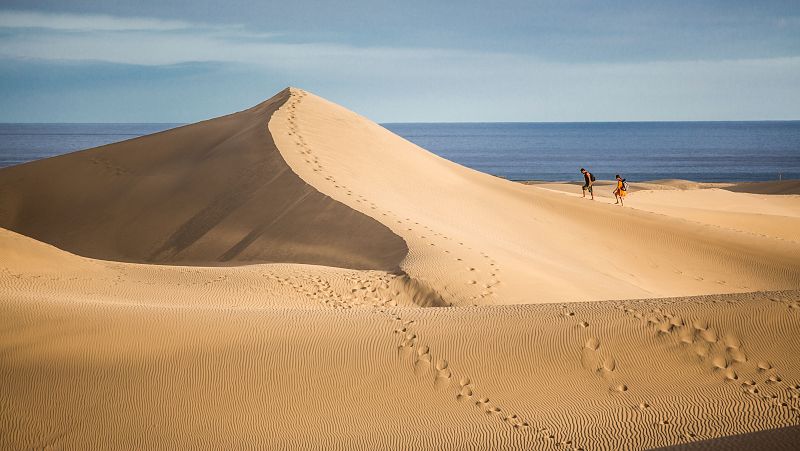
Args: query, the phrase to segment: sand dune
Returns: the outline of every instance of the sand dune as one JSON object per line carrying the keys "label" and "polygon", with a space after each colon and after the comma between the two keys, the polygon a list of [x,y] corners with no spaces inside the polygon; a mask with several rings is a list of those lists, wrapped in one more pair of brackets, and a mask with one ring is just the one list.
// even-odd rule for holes
{"label": "sand dune", "polygon": [[790,194],[796,195],[800,194],[800,181],[796,180],[786,180],[788,181],[770,182],[740,183],[724,188],[731,191],[758,194],[785,195]]}
{"label": "sand dune", "polygon": [[268,125],[278,148],[293,171],[324,194],[382,222],[409,244],[409,256],[402,265],[407,274],[441,288],[444,299],[454,305],[498,304],[611,299],[748,291],[797,287],[800,282],[800,244],[766,240],[732,230],[709,227],[650,212],[621,210],[601,202],[583,202],[534,186],[527,186],[473,171],[433,155],[356,114],[304,91],[292,90],[292,97],[278,110]]}
{"label": "sand dune", "polygon": [[581,199],[573,184],[522,185],[474,172],[428,153],[356,114],[303,91],[293,88],[250,110],[152,136],[0,171],[0,342],[0,448],[107,448],[558,449],[643,449],[687,444],[732,447],[753,439],[788,447],[800,422],[800,251],[796,235],[800,196],[768,196],[719,190],[642,190],[630,194],[623,209],[599,186],[597,201]]}
{"label": "sand dune", "polygon": [[246,111],[136,139],[0,170],[0,225],[80,255],[118,261],[204,265],[279,262],[309,263],[357,268],[396,269],[406,253],[405,244],[385,226],[317,192],[289,170],[265,129],[271,114],[289,98],[288,90]]}
{"label": "sand dune", "polygon": [[800,196],[779,196],[759,194],[734,193],[730,191],[718,189],[706,189],[699,191],[644,191],[633,194],[628,205],[638,209],[650,211],[731,230],[791,243],[800,243]]}
{"label": "sand dune", "polygon": [[[672,184],[662,185],[656,182],[633,183],[625,204],[627,208],[646,211],[681,220],[750,235],[763,237],[794,244],[800,243],[800,195],[779,195],[755,194],[732,192],[724,188],[714,187],[671,189]],[[560,183],[537,183],[537,186],[562,193],[574,194],[581,191],[578,185]],[[613,199],[613,185],[609,182],[600,182],[595,194],[603,203]]]}
{"label": "sand dune", "polygon": [[[394,274],[305,265],[272,264],[230,268],[197,268],[106,262],[74,256],[10,232],[2,232],[0,249],[12,259],[3,261],[1,330],[3,388],[0,421],[3,447],[231,447],[246,441],[254,446],[287,447],[477,449],[492,448],[642,449],[796,424],[800,421],[800,372],[797,337],[800,332],[800,295],[797,291],[586,303],[418,309],[407,300],[397,307],[389,303]],[[43,268],[42,260],[58,264]]]}

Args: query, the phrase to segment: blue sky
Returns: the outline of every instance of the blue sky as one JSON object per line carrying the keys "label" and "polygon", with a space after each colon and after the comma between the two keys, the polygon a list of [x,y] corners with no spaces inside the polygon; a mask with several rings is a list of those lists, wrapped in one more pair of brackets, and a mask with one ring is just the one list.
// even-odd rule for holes
{"label": "blue sky", "polygon": [[381,122],[424,121],[580,121],[800,119],[800,2],[794,1],[481,1],[308,1],[106,1],[84,0],[69,1],[3,0],[0,4],[0,122],[191,122],[251,107],[289,84],[304,88]]}

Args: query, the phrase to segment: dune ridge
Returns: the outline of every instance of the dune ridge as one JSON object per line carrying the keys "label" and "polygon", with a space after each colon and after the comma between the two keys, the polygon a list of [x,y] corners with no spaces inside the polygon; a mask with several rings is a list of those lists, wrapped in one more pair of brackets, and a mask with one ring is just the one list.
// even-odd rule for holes
{"label": "dune ridge", "polygon": [[[352,112],[292,87],[253,109],[153,136],[0,171],[0,222],[21,230],[0,229],[0,444],[1,448],[73,448],[468,449],[643,449],[674,446],[733,447],[756,440],[790,448],[800,419],[800,250],[793,233],[799,197],[709,191],[643,190],[631,194],[622,209],[599,186],[595,202],[579,198],[572,185],[527,186],[480,174],[432,155]],[[221,181],[198,185],[196,196],[175,187],[220,171]],[[81,207],[64,218],[43,208],[50,203],[55,211]],[[126,242],[131,217],[143,228]],[[71,176],[54,177],[57,168],[75,169]],[[242,184],[258,186],[241,199]]]}

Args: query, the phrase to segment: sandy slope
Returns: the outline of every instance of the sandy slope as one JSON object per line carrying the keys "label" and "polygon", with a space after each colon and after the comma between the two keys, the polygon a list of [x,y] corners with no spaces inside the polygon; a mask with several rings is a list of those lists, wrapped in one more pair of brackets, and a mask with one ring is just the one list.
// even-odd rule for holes
{"label": "sandy slope", "polygon": [[[647,182],[631,184],[631,194],[626,197],[626,208],[651,212],[681,220],[793,244],[800,242],[800,195],[777,195],[736,192],[716,187],[711,188],[699,186],[688,188],[684,183],[681,189],[671,189],[675,185],[670,183]],[[573,195],[580,192],[580,188],[574,184],[551,183],[537,183],[536,186]],[[613,199],[613,185],[601,181],[595,194],[603,203]]]}
{"label": "sandy slope", "polygon": [[473,171],[438,157],[414,145],[361,116],[304,91],[293,89],[291,97],[276,113],[268,125],[279,150],[295,173],[326,195],[383,222],[408,243],[409,255],[401,267],[412,276],[437,287],[447,302],[457,305],[593,300],[747,291],[797,287],[800,282],[800,243],[770,240],[747,233],[711,227],[638,210],[621,210],[600,202],[583,202],[534,186],[526,186]]}
{"label": "sandy slope", "polygon": [[[649,190],[632,193],[625,208],[616,207],[603,189],[596,202],[580,199],[570,185],[526,186],[479,174],[431,155],[365,119],[303,91],[292,89],[253,109],[178,130],[195,130],[185,135],[158,135],[0,172],[0,221],[41,231],[54,243],[111,259],[170,262],[158,265],[99,260],[76,255],[3,228],[0,234],[0,448],[84,448],[523,449],[638,449],[673,445],[800,425],[800,263],[795,233],[797,195],[774,200],[742,192]],[[131,203],[114,205],[114,196],[80,191],[87,207],[67,222],[42,211],[48,199],[60,210],[75,205],[68,176],[42,188],[28,178],[55,177],[56,164],[72,168],[85,178],[79,184],[119,193]],[[255,161],[264,161],[260,175],[279,176],[232,209],[223,201],[242,193],[237,176]],[[102,159],[107,151],[117,164],[138,157],[135,176],[100,176],[83,156]],[[182,251],[154,255],[151,250],[186,228],[187,222],[205,229]],[[262,263],[220,267],[220,254],[257,230],[262,232],[233,263]],[[213,163],[195,153],[210,130],[232,144],[202,147]],[[287,195],[308,200],[306,214],[275,201]],[[131,230],[129,205],[137,205],[139,217],[152,229]],[[786,428],[758,440],[788,447]],[[236,172],[204,187],[205,176],[224,167]],[[194,180],[203,195],[170,188]],[[192,207],[172,213],[173,194]],[[206,221],[207,201],[220,221]],[[120,246],[129,230],[134,247]],[[215,266],[186,266],[203,260]],[[141,143],[165,144],[160,150]],[[314,213],[319,207],[335,217]]]}
{"label": "sandy slope", "polygon": [[246,443],[268,447],[401,448],[637,448],[666,445],[800,423],[800,340],[786,339],[800,335],[800,292],[712,296],[679,299],[449,308],[385,307],[377,299],[392,299],[392,274],[304,265],[269,264],[235,268],[194,268],[105,262],[74,256],[10,232],[0,232],[0,248],[5,256],[0,275],[0,340],[2,344],[0,442],[4,448],[43,447],[230,447]]}
{"label": "sandy slope", "polygon": [[741,192],[757,194],[784,195],[792,194],[796,195],[800,194],[800,181],[796,180],[787,180],[785,181],[738,183],[726,188],[724,188],[734,192]]}
{"label": "sandy slope", "polygon": [[289,98],[287,90],[249,110],[132,140],[0,170],[0,225],[81,255],[119,261],[189,264],[235,264],[285,261],[362,268],[395,269],[406,254],[405,243],[380,223],[324,196],[298,178],[282,159],[264,126],[275,110]]}

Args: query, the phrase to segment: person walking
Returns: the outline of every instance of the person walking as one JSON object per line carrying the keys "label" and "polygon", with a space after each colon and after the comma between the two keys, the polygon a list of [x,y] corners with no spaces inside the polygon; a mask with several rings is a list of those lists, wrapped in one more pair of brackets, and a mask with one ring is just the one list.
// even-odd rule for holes
{"label": "person walking", "polygon": [[587,189],[590,194],[592,200],[594,200],[593,193],[593,184],[595,180],[595,176],[583,168],[580,168],[580,172],[584,175],[585,183],[582,187],[582,191],[584,199]]}
{"label": "person walking", "polygon": [[626,179],[622,178],[618,173],[615,177],[616,179],[616,187],[614,191],[614,195],[616,200],[615,204],[619,204],[624,207],[623,199],[626,195],[628,188],[627,184]]}

